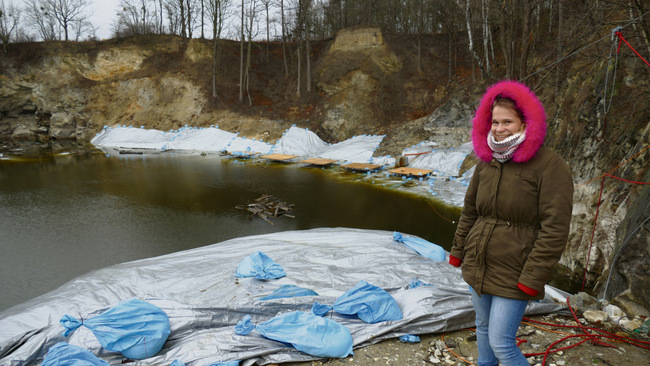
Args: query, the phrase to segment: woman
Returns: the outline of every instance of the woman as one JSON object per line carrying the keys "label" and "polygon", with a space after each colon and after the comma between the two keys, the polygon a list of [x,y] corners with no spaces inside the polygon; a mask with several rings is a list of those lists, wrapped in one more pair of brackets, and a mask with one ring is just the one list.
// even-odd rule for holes
{"label": "woman", "polygon": [[476,329],[479,354],[478,365],[529,365],[516,343],[516,334],[529,300],[543,299],[545,285],[550,278],[553,267],[559,260],[567,241],[571,217],[573,186],[570,169],[558,154],[543,146],[546,130],[546,116],[542,104],[529,88],[515,81],[502,81],[488,88],[481,100],[473,122],[472,138],[474,150],[479,160],[467,191],[449,260],[450,264],[462,267],[463,278],[469,285],[476,316]]}

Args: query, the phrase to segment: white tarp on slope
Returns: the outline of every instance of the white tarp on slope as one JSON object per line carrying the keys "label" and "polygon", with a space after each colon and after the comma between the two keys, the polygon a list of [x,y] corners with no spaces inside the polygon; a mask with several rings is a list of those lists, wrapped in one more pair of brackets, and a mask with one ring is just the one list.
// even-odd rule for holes
{"label": "white tarp on slope", "polygon": [[164,147],[177,133],[171,132],[165,132],[157,130],[145,129],[139,129],[131,127],[122,127],[110,128],[106,127],[92,139],[91,143],[97,146],[113,148],[127,148],[152,149],[162,151]]}
{"label": "white tarp on slope", "polygon": [[421,169],[428,169],[449,176],[455,177],[459,175],[460,168],[467,155],[473,151],[471,143],[466,143],[455,149],[431,150],[431,152],[421,154],[409,161],[409,167]]}
{"label": "white tarp on slope", "polygon": [[237,135],[217,128],[208,128],[204,129],[186,129],[179,132],[165,145],[165,150],[188,150],[188,146],[193,150],[205,152],[218,152],[226,150],[227,147]]}
{"label": "white tarp on slope", "polygon": [[[122,300],[136,297],[144,299],[164,310],[170,318],[171,334],[160,353],[156,357],[128,363],[132,365],[167,365],[177,359],[189,365],[205,365],[228,360],[241,360],[243,365],[290,362],[314,359],[285,344],[267,339],[255,331],[245,337],[234,333],[235,324],[247,314],[258,324],[281,313],[298,310],[307,312],[315,302],[332,305],[338,297],[362,280],[385,289],[395,298],[405,316],[402,320],[367,324],[356,318],[334,314],[330,317],[349,328],[356,348],[403,334],[437,333],[471,327],[474,319],[468,287],[462,280],[459,269],[444,262],[434,262],[420,256],[404,245],[393,241],[393,232],[342,228],[323,228],[238,238],[200,248],[113,266],[84,275],[51,292],[0,313],[0,365],[40,365],[49,347],[62,340],[85,348],[112,364],[120,364],[122,355],[102,350],[94,335],[84,327],[78,329],[67,339],[62,336],[64,329],[57,321],[65,314],[85,319],[95,316]],[[234,279],[238,262],[255,251],[262,251],[285,269],[287,276],[276,280]],[[311,289],[320,295],[263,301],[258,300],[286,283]],[[527,315],[554,312],[562,308],[551,300],[551,293],[562,300],[568,295],[547,285],[547,298],[540,302],[531,302],[527,310]],[[408,289],[408,283],[415,278],[432,285]]]}
{"label": "white tarp on slope", "polygon": [[342,142],[328,146],[324,151],[319,153],[317,157],[328,159],[333,159],[341,162],[358,163],[370,163],[374,152],[379,146],[384,137],[385,136],[369,135],[363,135],[361,136],[355,136]]}
{"label": "white tarp on slope", "polygon": [[197,152],[249,152],[255,154],[275,153],[296,155],[306,158],[317,157],[337,160],[338,163],[370,163],[373,154],[385,136],[356,136],[342,142],[331,145],[324,142],[313,132],[293,126],[285,132],[280,140],[274,145],[259,140],[243,138],[235,134],[221,130],[216,127],[204,128],[198,128],[184,127],[176,131],[165,132],[129,127],[119,126],[114,128],[106,127],[92,139],[91,143],[100,148],[131,149],[141,149],[163,151],[167,150]]}
{"label": "white tarp on slope", "polygon": [[307,129],[303,129],[293,126],[287,130],[275,145],[273,151],[278,154],[294,155],[306,157],[314,157],[326,148],[327,144],[314,133]]}

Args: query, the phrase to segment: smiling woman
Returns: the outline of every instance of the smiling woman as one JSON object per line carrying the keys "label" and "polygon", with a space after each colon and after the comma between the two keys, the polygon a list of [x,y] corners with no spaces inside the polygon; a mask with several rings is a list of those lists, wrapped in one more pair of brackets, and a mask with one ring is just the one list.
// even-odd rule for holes
{"label": "smiling woman", "polygon": [[[213,156],[175,155],[105,157],[101,155],[86,157],[68,155],[49,159],[19,163],[0,160],[0,205],[3,209],[3,218],[0,222],[3,253],[0,257],[3,279],[0,283],[0,311],[51,290],[84,273],[115,264],[199,247],[237,237],[291,230],[301,230],[322,227],[351,227],[397,231],[419,236],[448,248],[456,225],[439,218],[430,205],[434,203],[418,197],[356,182],[356,174],[333,174],[327,170],[279,164],[242,163]],[[271,219],[271,224],[236,207],[256,199],[265,193],[294,206],[293,218],[283,216]],[[448,217],[458,217],[457,209],[436,206],[436,210]]]}

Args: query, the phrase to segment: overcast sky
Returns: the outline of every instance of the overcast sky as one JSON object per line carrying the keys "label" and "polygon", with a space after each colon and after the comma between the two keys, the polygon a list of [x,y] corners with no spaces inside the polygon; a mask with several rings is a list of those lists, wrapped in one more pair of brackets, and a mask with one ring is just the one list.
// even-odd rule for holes
{"label": "overcast sky", "polygon": [[120,0],[91,0],[92,3],[90,8],[93,13],[89,20],[97,29],[96,35],[98,39],[105,39],[110,37],[112,25],[116,18],[116,14],[119,8],[119,4]]}

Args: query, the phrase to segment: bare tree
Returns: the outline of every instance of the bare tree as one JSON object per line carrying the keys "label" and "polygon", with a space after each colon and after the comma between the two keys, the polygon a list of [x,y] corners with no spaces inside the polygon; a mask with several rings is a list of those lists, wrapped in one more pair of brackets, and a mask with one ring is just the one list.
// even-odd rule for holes
{"label": "bare tree", "polygon": [[[646,48],[648,56],[650,56],[650,38],[649,34],[650,30],[645,17],[647,13],[641,0],[629,0],[629,5],[628,9],[630,17],[633,22],[632,23],[633,29],[638,33],[645,43]],[[647,1],[644,5],[648,6]],[[637,18],[639,24],[635,21]]]}
{"label": "bare tree", "polygon": [[[467,33],[468,37],[469,46],[469,50],[473,57],[473,60],[477,62],[480,69],[483,77],[485,77],[483,62],[476,49],[474,46],[473,31],[472,33],[473,26],[472,15],[471,0],[464,0],[464,4],[462,0],[455,0],[458,6],[464,9],[465,14],[466,28]],[[474,70],[473,74],[474,76]]]}
{"label": "bare tree", "polygon": [[[240,101],[243,101],[243,88],[245,88],[248,99],[249,105],[252,105],[252,101],[249,88],[250,82],[250,74],[252,54],[252,42],[257,33],[255,28],[256,24],[255,21],[257,13],[257,0],[249,0],[246,9],[242,15],[242,21],[243,31],[245,31],[246,41],[247,41],[245,62],[243,72],[243,80],[241,77],[240,79],[243,85],[240,86]],[[242,45],[243,45],[244,33],[242,33]],[[242,9],[244,9],[244,2],[242,1]],[[242,47],[242,55],[243,53],[243,46]]]}
{"label": "bare tree", "polygon": [[20,9],[14,6],[12,2],[6,4],[4,0],[0,0],[0,40],[2,43],[4,53],[7,53],[8,44],[10,43],[13,34],[19,22],[20,16]]}
{"label": "bare tree", "polygon": [[269,56],[269,52],[270,32],[270,23],[269,10],[271,2],[271,0],[261,0],[262,5],[263,5],[265,10],[266,30],[266,49],[267,59]]}
{"label": "bare tree", "polygon": [[286,79],[289,75],[286,47],[286,24],[285,19],[284,0],[280,0],[281,23],[281,33],[282,41],[283,57],[285,72],[285,77]]}
{"label": "bare tree", "polygon": [[157,5],[155,1],[147,0],[121,0],[120,3],[121,10],[117,12],[117,19],[113,31],[116,36],[120,37],[136,35],[140,35],[156,33],[159,28],[159,13],[156,9]]}
{"label": "bare tree", "polygon": [[59,24],[63,31],[64,35],[64,40],[69,40],[69,34],[73,23],[87,21],[89,15],[86,14],[86,10],[90,4],[90,0],[40,0],[39,5],[44,9],[45,13],[54,19]]}
{"label": "bare tree", "polygon": [[220,67],[220,45],[221,35],[224,27],[224,23],[227,17],[227,10],[231,3],[231,0],[207,0],[207,9],[211,20],[213,43],[213,62],[212,85],[212,94],[214,98],[218,97],[217,88]]}
{"label": "bare tree", "polygon": [[61,29],[59,25],[51,14],[47,10],[40,0],[29,0],[24,8],[28,24],[35,29],[39,37],[45,41],[60,39]]}

